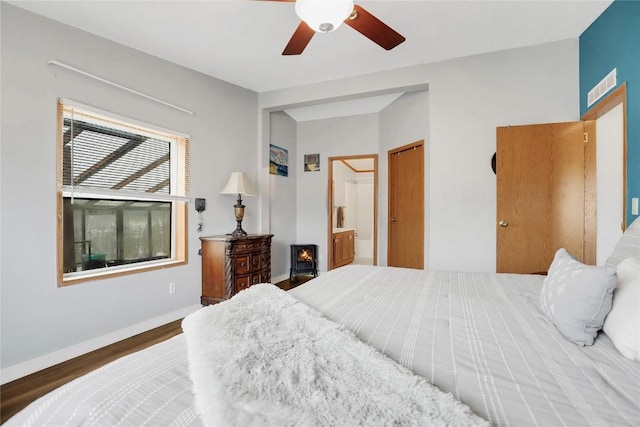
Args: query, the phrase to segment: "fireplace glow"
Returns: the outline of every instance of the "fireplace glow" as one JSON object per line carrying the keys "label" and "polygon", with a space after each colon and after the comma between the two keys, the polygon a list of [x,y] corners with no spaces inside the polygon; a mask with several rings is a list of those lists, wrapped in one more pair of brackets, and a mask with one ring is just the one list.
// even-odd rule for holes
{"label": "fireplace glow", "polygon": [[294,281],[297,275],[302,274],[311,274],[315,277],[317,277],[317,260],[318,246],[314,244],[292,244],[290,253],[291,257],[290,281]]}
{"label": "fireplace glow", "polygon": [[305,248],[298,251],[298,261],[305,262],[310,262],[314,259],[310,250]]}

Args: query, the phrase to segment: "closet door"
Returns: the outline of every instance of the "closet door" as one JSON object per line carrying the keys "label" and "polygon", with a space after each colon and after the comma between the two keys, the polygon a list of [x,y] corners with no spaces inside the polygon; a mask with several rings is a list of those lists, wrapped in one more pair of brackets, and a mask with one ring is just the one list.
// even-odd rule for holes
{"label": "closet door", "polygon": [[387,265],[392,266],[420,269],[424,268],[424,212],[425,207],[424,198],[424,141],[420,141],[388,151],[389,173],[388,244]]}
{"label": "closet door", "polygon": [[591,230],[595,216],[595,121],[575,122],[502,127],[497,128],[497,160],[496,164],[497,182],[497,272],[520,273],[542,273],[547,271],[557,249],[564,248],[582,262],[593,263],[594,236]]}

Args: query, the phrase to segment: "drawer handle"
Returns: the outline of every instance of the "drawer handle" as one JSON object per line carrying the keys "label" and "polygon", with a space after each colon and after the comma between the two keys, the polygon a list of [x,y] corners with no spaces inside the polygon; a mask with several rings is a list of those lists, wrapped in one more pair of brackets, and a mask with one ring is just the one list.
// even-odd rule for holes
{"label": "drawer handle", "polygon": [[245,262],[241,262],[240,265],[241,267],[245,267],[246,265],[246,263]]}

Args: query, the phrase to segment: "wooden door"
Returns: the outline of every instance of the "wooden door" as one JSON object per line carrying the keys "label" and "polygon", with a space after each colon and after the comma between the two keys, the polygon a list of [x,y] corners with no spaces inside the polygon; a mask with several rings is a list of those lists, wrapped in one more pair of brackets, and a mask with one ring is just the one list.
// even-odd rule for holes
{"label": "wooden door", "polygon": [[388,244],[388,265],[391,266],[424,269],[424,140],[392,150],[388,152],[389,178]]}
{"label": "wooden door", "polygon": [[575,122],[501,127],[497,128],[497,160],[496,164],[497,180],[497,272],[524,273],[541,273],[547,271],[557,249],[563,247],[576,258],[587,263],[593,263],[592,255],[593,245],[591,233],[595,215],[593,191],[595,172],[594,156],[595,148],[595,122]]}

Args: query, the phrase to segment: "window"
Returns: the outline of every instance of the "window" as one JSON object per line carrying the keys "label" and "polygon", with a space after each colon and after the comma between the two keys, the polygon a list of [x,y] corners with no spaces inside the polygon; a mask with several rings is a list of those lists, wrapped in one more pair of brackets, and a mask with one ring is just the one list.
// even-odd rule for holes
{"label": "window", "polygon": [[99,112],[68,101],[58,101],[58,282],[60,286],[88,280],[143,271],[186,263],[186,214],[188,179],[188,138]]}

